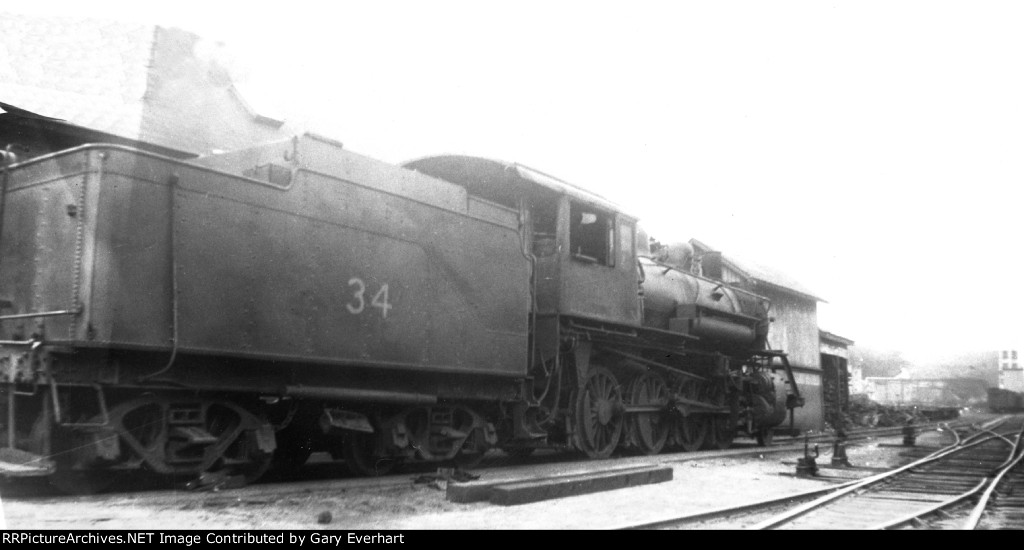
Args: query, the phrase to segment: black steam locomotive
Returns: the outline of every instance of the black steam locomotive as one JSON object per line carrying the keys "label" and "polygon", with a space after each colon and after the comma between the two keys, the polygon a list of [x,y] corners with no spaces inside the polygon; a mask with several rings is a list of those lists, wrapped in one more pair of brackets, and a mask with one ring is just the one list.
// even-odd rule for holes
{"label": "black steam locomotive", "polygon": [[0,474],[49,476],[53,484],[70,491],[97,490],[121,471],[143,469],[175,478],[219,470],[254,480],[271,467],[296,468],[314,452],[329,452],[360,474],[379,475],[408,460],[442,460],[470,466],[495,446],[517,456],[542,447],[573,448],[591,457],[607,457],[620,448],[641,453],[728,446],[738,432],[764,441],[801,400],[784,353],[767,349],[768,300],[697,272],[699,260],[683,247],[654,258],[635,219],[592,193],[520,165],[462,156],[430,157],[395,166],[352,154],[330,139],[309,134],[287,141],[182,162],[118,145],[87,145],[4,166],[0,199],[0,415],[5,443],[0,452]]}

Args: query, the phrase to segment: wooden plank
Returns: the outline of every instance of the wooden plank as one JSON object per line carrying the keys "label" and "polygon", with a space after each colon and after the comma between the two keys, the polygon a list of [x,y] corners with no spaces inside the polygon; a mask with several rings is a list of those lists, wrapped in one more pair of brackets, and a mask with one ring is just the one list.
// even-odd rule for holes
{"label": "wooden plank", "polygon": [[455,502],[470,502],[484,500],[490,500],[493,504],[508,505],[521,504],[662,482],[669,481],[673,478],[673,469],[669,466],[646,466],[642,467],[592,473],[549,477],[539,479],[485,484],[449,485],[447,495],[449,500]]}

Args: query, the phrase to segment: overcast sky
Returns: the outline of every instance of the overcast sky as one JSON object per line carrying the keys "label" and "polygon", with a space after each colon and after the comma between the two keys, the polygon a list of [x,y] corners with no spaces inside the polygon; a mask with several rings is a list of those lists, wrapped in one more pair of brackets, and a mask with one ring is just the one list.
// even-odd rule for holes
{"label": "overcast sky", "polygon": [[392,162],[439,153],[464,153],[520,162],[598,192],[641,218],[651,234],[663,242],[695,237],[725,252],[782,270],[829,302],[819,307],[820,326],[866,346],[893,349],[925,362],[963,351],[1024,347],[1020,201],[1024,170],[1024,6],[1019,2],[864,1],[760,2],[565,2],[386,2],[163,2],[152,4],[92,0],[88,2],[38,2],[6,10],[140,21],[180,27],[225,44],[234,54],[248,88],[276,99],[290,117],[342,141],[355,152]]}

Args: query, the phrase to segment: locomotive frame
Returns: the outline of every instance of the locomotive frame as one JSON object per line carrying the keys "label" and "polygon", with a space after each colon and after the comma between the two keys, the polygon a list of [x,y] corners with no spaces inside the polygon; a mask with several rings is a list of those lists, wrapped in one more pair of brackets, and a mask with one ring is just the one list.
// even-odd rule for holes
{"label": "locomotive frame", "polygon": [[[395,166],[352,154],[330,139],[308,134],[292,140],[183,162],[120,146],[88,145],[3,167],[0,209],[0,378],[6,448],[0,449],[0,474],[47,475],[55,485],[72,492],[99,490],[119,471],[145,469],[170,477],[191,477],[219,468],[254,481],[270,467],[297,468],[313,451],[328,451],[357,473],[376,476],[407,460],[449,460],[469,466],[495,445],[514,455],[549,446],[577,449],[592,457],[608,457],[619,448],[651,454],[670,448],[727,447],[739,430],[765,443],[801,399],[784,353],[766,349],[767,302],[758,296],[644,257],[636,220],[599,197],[524,166],[468,157],[431,157]],[[696,286],[695,303],[679,304],[665,328],[645,322],[644,269]]]}

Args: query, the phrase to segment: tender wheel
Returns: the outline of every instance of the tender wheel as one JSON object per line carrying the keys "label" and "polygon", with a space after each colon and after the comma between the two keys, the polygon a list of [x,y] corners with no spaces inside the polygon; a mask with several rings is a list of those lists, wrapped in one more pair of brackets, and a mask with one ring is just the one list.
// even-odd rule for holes
{"label": "tender wheel", "polygon": [[758,445],[763,446],[771,446],[773,440],[774,432],[774,428],[760,428],[757,433],[756,438]]}
{"label": "tender wheel", "polygon": [[392,471],[397,464],[397,459],[386,457],[376,456],[375,443],[373,434],[358,432],[347,432],[342,441],[342,456],[346,466],[353,474],[372,477],[386,475]]}
{"label": "tender wheel", "polygon": [[252,483],[260,479],[270,468],[273,464],[274,460],[274,453],[269,453],[258,450],[255,431],[248,431],[245,435],[241,436],[241,445],[244,449],[241,455],[245,458],[246,462],[242,465],[236,468],[236,472],[242,476],[247,484]]}
{"label": "tender wheel", "polygon": [[604,367],[593,367],[582,389],[578,394],[575,405],[575,438],[577,447],[591,458],[606,458],[612,454],[619,442],[623,427],[623,402],[620,387],[614,375]]}
{"label": "tender wheel", "polygon": [[241,475],[247,484],[254,482],[264,475],[273,463],[274,453],[259,450],[257,429],[245,426],[239,412],[222,404],[213,404],[206,410],[207,432],[221,440],[231,440],[221,457],[222,465],[233,475]]}
{"label": "tender wheel", "polygon": [[484,435],[485,431],[481,426],[477,425],[477,415],[467,408],[463,407],[456,407],[453,411],[453,425],[456,430],[469,434],[459,449],[452,461],[456,467],[464,469],[472,469],[478,467],[491,448]]}
{"label": "tender wheel", "polygon": [[[731,412],[727,414],[715,414],[710,418],[709,436],[706,443],[709,448],[722,450],[729,449],[735,436],[736,430],[734,414]],[[730,405],[723,382],[713,382],[708,389],[707,401],[717,406],[726,406]]]}
{"label": "tender wheel", "polygon": [[[684,451],[691,452],[697,451],[704,445],[709,429],[709,418],[704,415],[691,415],[684,417],[677,417],[674,423],[674,440]],[[676,393],[681,397],[689,400],[700,401],[702,393],[701,389],[702,383],[693,379],[683,378],[676,387]]]}
{"label": "tender wheel", "polygon": [[[645,454],[651,455],[659,453],[664,447],[669,435],[670,424],[664,411],[635,413],[627,423],[628,440],[633,447]],[[631,405],[664,407],[668,401],[668,388],[662,377],[655,373],[648,372],[636,377],[630,382],[627,394]]]}

